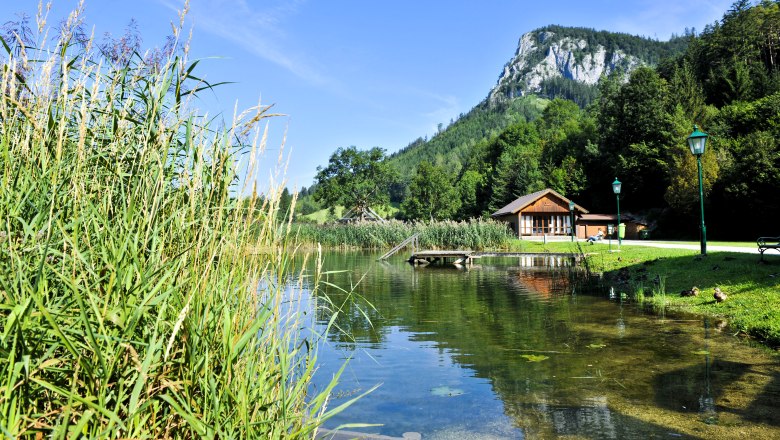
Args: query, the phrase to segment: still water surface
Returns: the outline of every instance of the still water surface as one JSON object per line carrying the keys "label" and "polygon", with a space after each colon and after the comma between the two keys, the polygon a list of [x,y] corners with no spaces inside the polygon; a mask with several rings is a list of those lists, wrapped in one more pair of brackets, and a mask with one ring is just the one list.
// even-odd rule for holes
{"label": "still water surface", "polygon": [[[327,427],[357,422],[383,425],[359,430],[399,437],[408,430],[422,433],[423,439],[622,438],[780,438],[780,362],[776,353],[734,337],[723,323],[708,319],[645,313],[632,304],[604,297],[571,294],[564,273],[544,267],[548,262],[512,259],[485,260],[468,271],[447,266],[415,268],[398,258],[385,263],[375,261],[376,255],[364,253],[334,253],[325,255],[325,270],[350,270],[328,276],[328,282],[353,291],[356,301],[348,302],[336,322],[347,334],[332,331],[320,349],[318,380],[321,386],[350,358],[330,408],[378,385],[377,389],[328,422]],[[327,292],[337,304],[345,295],[330,287]],[[317,320],[322,327],[331,317],[322,311]]]}

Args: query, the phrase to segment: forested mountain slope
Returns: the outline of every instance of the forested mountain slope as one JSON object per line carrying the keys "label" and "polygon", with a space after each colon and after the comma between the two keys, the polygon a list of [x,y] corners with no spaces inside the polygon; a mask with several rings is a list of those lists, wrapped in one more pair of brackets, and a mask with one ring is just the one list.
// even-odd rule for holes
{"label": "forested mountain slope", "polygon": [[535,120],[541,113],[549,101],[533,96],[503,101],[492,105],[485,101],[480,104],[428,140],[419,138],[406,147],[391,155],[388,160],[399,170],[405,170],[401,175],[410,176],[420,163],[424,161],[441,167],[454,174],[458,174],[474,146],[497,136],[510,125],[523,121]]}

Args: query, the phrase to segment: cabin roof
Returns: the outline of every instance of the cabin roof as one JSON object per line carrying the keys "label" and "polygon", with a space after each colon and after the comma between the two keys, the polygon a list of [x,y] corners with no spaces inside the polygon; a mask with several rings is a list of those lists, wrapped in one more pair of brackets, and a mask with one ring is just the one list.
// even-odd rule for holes
{"label": "cabin roof", "polygon": [[616,221],[617,217],[615,214],[597,214],[583,214],[580,218],[581,221]]}
{"label": "cabin roof", "polygon": [[[522,196],[503,207],[490,215],[496,217],[509,214],[514,214],[543,197],[550,194],[564,201],[567,206],[570,200],[557,192],[549,188]],[[575,210],[587,214],[589,211],[579,205],[575,204]]]}

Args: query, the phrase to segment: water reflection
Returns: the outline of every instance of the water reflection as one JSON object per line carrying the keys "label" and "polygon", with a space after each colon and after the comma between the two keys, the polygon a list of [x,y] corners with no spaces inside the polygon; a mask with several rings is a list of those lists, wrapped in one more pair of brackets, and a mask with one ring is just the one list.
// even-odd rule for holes
{"label": "water reflection", "polygon": [[[425,438],[550,438],[575,435],[585,438],[703,437],[728,439],[738,434],[763,438],[780,437],[777,409],[780,384],[777,358],[767,351],[747,346],[698,319],[673,320],[645,314],[634,306],[589,296],[568,294],[566,284],[568,267],[561,265],[561,270],[541,270],[485,259],[468,271],[445,267],[416,268],[398,261],[387,264],[376,263],[370,254],[334,254],[326,257],[327,269],[353,268],[351,272],[331,275],[329,283],[350,287],[365,300],[341,302],[343,313],[335,320],[338,326],[351,332],[353,339],[334,332],[320,354],[322,379],[339,369],[343,358],[352,357],[338,391],[346,396],[382,383],[381,387],[330,422],[330,427],[349,422],[383,423],[372,432],[398,436],[405,431],[421,431]],[[344,300],[343,291],[327,289],[334,301]],[[321,311],[317,319],[324,323],[332,316]],[[348,399],[339,395],[332,406]]]}

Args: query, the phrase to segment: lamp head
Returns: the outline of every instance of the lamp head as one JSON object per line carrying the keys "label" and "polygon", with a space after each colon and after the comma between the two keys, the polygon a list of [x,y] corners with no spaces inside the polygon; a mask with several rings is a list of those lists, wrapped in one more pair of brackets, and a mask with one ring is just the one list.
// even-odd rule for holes
{"label": "lamp head", "polygon": [[614,182],[612,183],[612,187],[614,194],[619,195],[621,192],[622,183],[616,178]]}
{"label": "lamp head", "polygon": [[693,155],[699,155],[704,154],[706,146],[706,142],[708,137],[707,133],[700,131],[697,125],[694,125],[694,130],[691,134],[687,139],[690,150]]}

